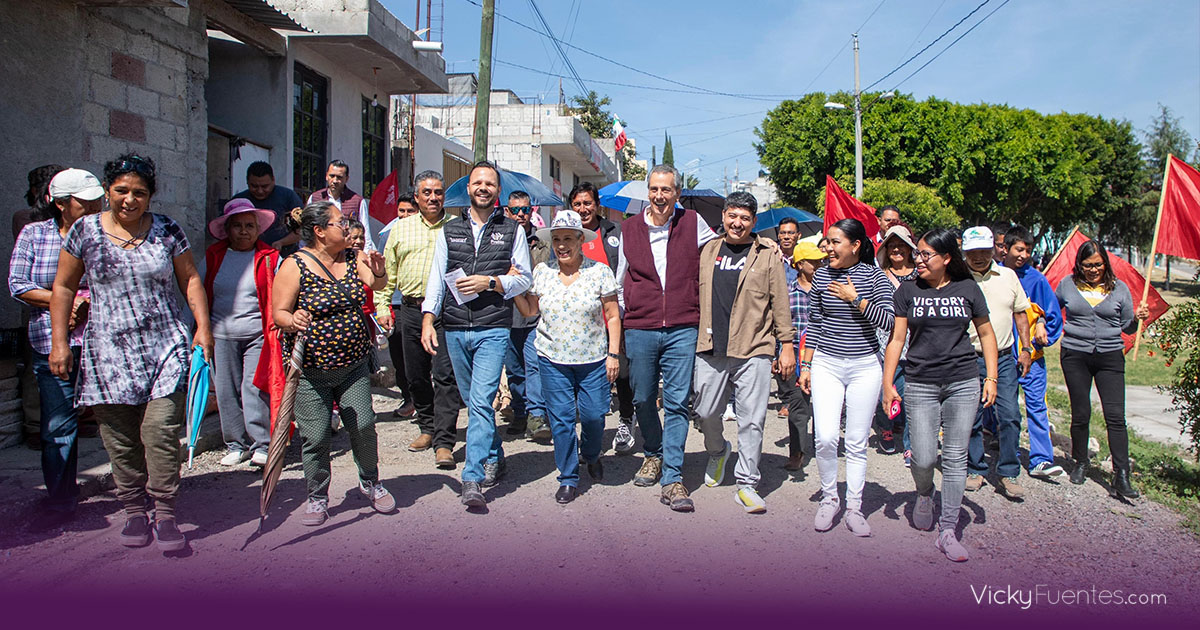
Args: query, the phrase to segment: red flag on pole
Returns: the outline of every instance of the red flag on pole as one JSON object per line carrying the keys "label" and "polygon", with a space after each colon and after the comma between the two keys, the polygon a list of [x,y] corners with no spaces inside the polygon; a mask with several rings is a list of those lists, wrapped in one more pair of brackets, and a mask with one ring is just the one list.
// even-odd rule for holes
{"label": "red flag on pole", "polygon": [[1168,164],[1162,190],[1162,208],[1161,227],[1155,251],[1160,254],[1200,260],[1200,172],[1186,163],[1172,155],[1168,159]]}
{"label": "red flag on pole", "polygon": [[[1061,281],[1069,279],[1072,274],[1078,249],[1090,239],[1076,228],[1047,268],[1042,271],[1052,287],[1056,289]],[[1146,280],[1135,267],[1109,250],[1108,256],[1111,267],[1116,277],[1127,285],[1133,298],[1135,311],[1140,305],[1146,288]],[[1149,316],[1143,326],[1148,326],[1166,312],[1168,305],[1156,289],[1150,286],[1147,299],[1149,306]],[[1135,335],[1122,334],[1126,353],[1134,346]]]}
{"label": "red flag on pole", "polygon": [[879,242],[879,225],[875,209],[846,193],[831,176],[827,175],[824,220],[823,232],[827,232],[830,227],[839,220],[850,218],[859,220],[863,224],[867,234],[874,244]]}
{"label": "red flag on pole", "polygon": [[392,171],[377,186],[371,196],[369,204],[369,216],[385,226],[397,217],[397,209],[399,190],[399,181],[397,171]]}

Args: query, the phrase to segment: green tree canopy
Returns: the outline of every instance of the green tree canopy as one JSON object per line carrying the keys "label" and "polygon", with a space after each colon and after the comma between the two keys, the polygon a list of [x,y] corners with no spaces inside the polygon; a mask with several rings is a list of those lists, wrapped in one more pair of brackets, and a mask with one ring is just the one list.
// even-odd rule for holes
{"label": "green tree canopy", "polygon": [[571,113],[578,118],[585,129],[593,138],[612,138],[612,116],[606,108],[611,102],[610,98],[606,96],[601,97],[594,91],[589,91],[586,95],[571,97]]}
{"label": "green tree canopy", "polygon": [[674,166],[673,148],[670,137],[664,131],[664,145],[661,163],[667,165]]}

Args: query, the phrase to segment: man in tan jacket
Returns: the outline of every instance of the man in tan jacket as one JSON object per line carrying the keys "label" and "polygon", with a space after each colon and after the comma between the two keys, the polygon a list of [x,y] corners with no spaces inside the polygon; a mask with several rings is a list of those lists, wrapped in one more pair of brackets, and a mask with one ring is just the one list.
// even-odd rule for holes
{"label": "man in tan jacket", "polygon": [[777,357],[776,370],[787,375],[795,369],[794,328],[790,313],[786,275],[779,261],[778,245],[753,233],[758,205],[753,196],[742,191],[728,195],[723,213],[724,237],[705,244],[700,253],[699,301],[700,318],[694,376],[694,409],[699,417],[709,459],[704,481],[709,488],[721,485],[731,446],[723,437],[722,414],[732,392],[738,427],[738,461],[735,469],[737,500],[749,514],[764,512],[767,506],[756,490],[773,360]]}

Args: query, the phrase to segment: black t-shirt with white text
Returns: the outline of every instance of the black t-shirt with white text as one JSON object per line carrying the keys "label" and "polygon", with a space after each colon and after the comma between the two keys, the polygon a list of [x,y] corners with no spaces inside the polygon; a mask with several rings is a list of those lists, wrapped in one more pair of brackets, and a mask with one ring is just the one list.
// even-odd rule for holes
{"label": "black t-shirt with white text", "polygon": [[713,344],[712,353],[717,356],[726,355],[729,336],[729,325],[731,309],[736,296],[739,278],[744,268],[751,243],[732,245],[723,242],[714,263],[712,286],[712,316],[711,320]]}
{"label": "black t-shirt with white text", "polygon": [[977,283],[970,278],[950,282],[938,290],[919,278],[915,280],[902,282],[894,294],[895,316],[907,318],[909,343],[905,369],[905,378],[911,382],[929,383],[951,383],[978,377],[976,354],[970,341],[969,327],[973,319],[989,317],[985,298]]}

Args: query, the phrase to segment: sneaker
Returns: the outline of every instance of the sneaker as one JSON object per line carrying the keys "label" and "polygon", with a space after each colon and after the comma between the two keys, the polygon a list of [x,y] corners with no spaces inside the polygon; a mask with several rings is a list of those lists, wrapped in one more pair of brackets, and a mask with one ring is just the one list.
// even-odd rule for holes
{"label": "sneaker", "polygon": [[735,495],[735,500],[740,504],[747,513],[755,514],[764,513],[766,509],[765,501],[760,497],[755,488],[747,487],[741,487]]}
{"label": "sneaker", "polygon": [[905,468],[911,468],[912,460],[912,454],[911,450],[906,450],[904,453],[904,462]]}
{"label": "sneaker", "polygon": [[255,451],[250,458],[251,465],[261,467],[266,465],[268,457],[267,451]]}
{"label": "sneaker", "polygon": [[164,552],[182,551],[187,546],[186,538],[178,528],[175,519],[171,519],[165,519],[156,521],[155,526],[155,536],[158,548]]}
{"label": "sneaker", "polygon": [[619,455],[626,455],[632,452],[635,440],[633,433],[633,418],[620,418],[613,444],[615,452]]}
{"label": "sneaker", "polygon": [[635,485],[641,487],[647,487],[657,483],[661,475],[662,460],[661,457],[647,456],[639,470],[636,474],[634,480]]}
{"label": "sneaker", "polygon": [[729,422],[732,421],[736,421],[737,417],[733,407],[732,403],[728,404],[724,413],[722,417],[723,421]]}
{"label": "sneaker", "polygon": [[126,522],[120,534],[120,541],[123,546],[130,547],[142,547],[150,544],[151,534],[148,517],[145,514],[128,517]]}
{"label": "sneaker", "polygon": [[481,485],[485,488],[492,487],[498,484],[501,478],[503,478],[507,469],[507,465],[505,460],[501,459],[494,462],[485,462],[483,466],[485,476]]}
{"label": "sneaker", "polygon": [[669,506],[671,510],[679,512],[690,512],[694,511],[694,503],[683,484],[679,482],[676,482],[663,486],[660,500],[664,504]]}
{"label": "sneaker", "polygon": [[360,481],[360,492],[371,501],[374,510],[381,513],[390,513],[396,509],[396,503],[393,497],[383,485],[382,483],[378,482],[373,483]]}
{"label": "sneaker", "polygon": [[1029,476],[1042,479],[1048,479],[1059,476],[1065,473],[1063,468],[1051,462],[1042,462],[1028,471]]}
{"label": "sneaker", "polygon": [[862,537],[869,537],[871,534],[871,529],[864,516],[859,510],[847,510],[844,518],[847,527],[855,536]]}
{"label": "sneaker", "polygon": [[318,526],[323,524],[328,518],[327,509],[327,499],[319,499],[309,498],[306,511],[301,518],[301,523],[306,526]]}
{"label": "sneaker", "polygon": [[461,500],[462,504],[468,507],[482,507],[486,505],[486,500],[481,490],[479,482],[465,481],[462,484]]}
{"label": "sneaker", "polygon": [[840,511],[840,505],[838,499],[834,498],[828,498],[822,500],[819,506],[814,519],[814,527],[816,531],[823,532],[830,530],[833,526],[834,520]]}
{"label": "sneaker", "polygon": [[972,492],[979,490],[984,485],[985,481],[981,475],[973,474],[969,474],[965,484],[965,491]]}
{"label": "sneaker", "polygon": [[935,547],[944,553],[949,560],[956,562],[964,562],[968,560],[968,552],[956,538],[953,530],[944,530],[939,535],[935,542]]}
{"label": "sneaker", "polygon": [[545,417],[543,416],[534,416],[532,415],[528,417],[528,434],[530,439],[537,441],[542,441],[552,439],[552,432]]}
{"label": "sneaker", "polygon": [[999,481],[998,486],[998,490],[1008,498],[1012,500],[1023,500],[1025,497],[1025,491],[1017,482],[1015,477],[1013,478],[1002,477]]}
{"label": "sneaker", "polygon": [[913,523],[914,527],[920,530],[931,530],[933,523],[934,500],[932,495],[928,496],[918,495],[913,512]]}
{"label": "sneaker", "polygon": [[340,429],[342,424],[339,411],[336,408],[331,415],[331,427],[332,431],[336,433]]}
{"label": "sneaker", "polygon": [[225,456],[219,462],[221,466],[230,467],[238,465],[251,457],[250,453],[240,450],[229,450]]}
{"label": "sneaker", "polygon": [[880,443],[880,450],[885,454],[894,454],[896,451],[893,432],[890,430],[885,430],[881,432]]}
{"label": "sneaker", "polygon": [[705,472],[705,485],[709,487],[715,487],[720,485],[723,480],[725,472],[725,466],[731,451],[731,445],[729,441],[725,441],[722,453],[718,456],[710,456],[708,462]]}

